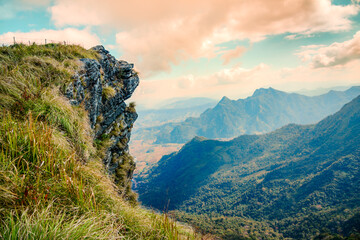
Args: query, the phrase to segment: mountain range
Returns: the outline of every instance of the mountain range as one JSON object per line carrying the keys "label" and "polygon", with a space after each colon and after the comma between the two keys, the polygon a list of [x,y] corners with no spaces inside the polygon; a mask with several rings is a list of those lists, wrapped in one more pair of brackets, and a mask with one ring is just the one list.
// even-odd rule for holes
{"label": "mountain range", "polygon": [[[276,234],[272,237],[278,240],[280,234],[283,238],[308,239],[326,233],[349,235],[357,229],[344,227],[359,219],[360,205],[360,95],[337,111],[316,124],[308,125],[290,124],[270,133],[259,135],[242,135],[230,141],[211,140],[201,137],[196,137],[186,144],[177,152],[164,156],[145,178],[138,180],[137,191],[143,204],[159,209],[178,210],[174,213],[182,220],[196,225],[201,229],[217,234],[226,239],[245,239],[249,229],[247,221],[264,224],[264,230],[255,229],[273,239],[267,234]],[[282,97],[275,109],[282,110],[285,101],[292,98],[307,100],[303,96],[283,93],[272,89],[260,89],[247,101],[241,100],[246,107],[256,100],[267,99],[269,104],[277,104],[269,100],[274,96]],[[304,113],[311,112],[318,117],[326,111],[315,106],[310,110],[305,108],[298,112],[291,110],[291,116],[302,116],[310,122],[316,119]],[[343,93],[333,91],[326,95],[312,99],[313,103],[327,100],[334,105],[325,109],[335,108],[334,97]],[[224,98],[212,111],[238,102]],[[281,120],[274,115],[271,126],[277,126]],[[266,113],[265,107],[258,107],[255,112]],[[292,103],[298,109],[305,105],[299,104]],[[347,92],[358,91],[358,88],[351,88]],[[267,129],[271,129],[269,123]],[[271,229],[271,233],[265,229]]]}
{"label": "mountain range", "polygon": [[[175,122],[180,122],[190,117],[198,117],[203,112],[209,108],[213,107],[217,104],[216,100],[208,98],[190,98],[186,99],[176,100],[178,99],[170,100],[165,103],[160,104],[159,108],[150,109],[144,108],[140,108],[137,112],[139,116],[138,122],[135,125],[135,130],[139,132],[143,128],[152,127],[162,125],[166,123]],[[141,138],[141,136],[135,136],[135,139]]]}
{"label": "mountain range", "polygon": [[207,109],[197,117],[188,117],[185,121],[166,123],[159,126],[139,129],[136,133],[138,138],[147,139],[156,139],[155,143],[184,143],[196,136],[203,136],[209,138],[232,138],[244,134],[256,134],[269,132],[290,123],[307,124],[312,124],[317,122],[328,115],[336,112],[346,103],[350,101],[355,97],[360,94],[360,87],[352,87],[345,91],[336,91],[332,90],[325,94],[311,97],[295,93],[288,93],[271,88],[266,89],[262,88],[256,90],[253,95],[244,99],[232,100],[226,97],[222,98],[215,107]]}

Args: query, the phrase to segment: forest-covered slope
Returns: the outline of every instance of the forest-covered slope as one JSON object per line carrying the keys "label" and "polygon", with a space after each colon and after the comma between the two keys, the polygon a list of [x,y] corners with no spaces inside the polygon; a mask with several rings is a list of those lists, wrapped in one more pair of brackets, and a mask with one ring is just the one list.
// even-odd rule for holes
{"label": "forest-covered slope", "polygon": [[[360,95],[336,113],[324,119],[315,125],[299,125],[291,124],[270,133],[261,135],[243,135],[230,141],[218,141],[197,137],[189,142],[179,151],[163,157],[142,182],[138,183],[139,199],[145,204],[160,209],[181,210],[177,214],[182,220],[194,223],[204,230],[209,231],[230,239],[253,236],[258,237],[271,234],[271,229],[276,232],[295,239],[310,239],[323,232],[348,236],[360,230],[344,226],[353,222],[360,210]],[[252,225],[245,221],[254,221]],[[264,227],[252,227],[258,224]]]}

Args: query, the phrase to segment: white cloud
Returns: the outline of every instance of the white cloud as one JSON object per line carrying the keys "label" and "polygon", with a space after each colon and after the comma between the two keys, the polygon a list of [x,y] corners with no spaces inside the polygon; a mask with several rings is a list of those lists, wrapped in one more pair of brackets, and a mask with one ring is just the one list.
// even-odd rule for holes
{"label": "white cloud", "polygon": [[222,63],[225,65],[229,63],[233,59],[238,58],[243,55],[243,54],[246,50],[246,48],[242,46],[239,46],[234,49],[229,50],[225,51],[225,52],[221,57],[221,58],[224,62]]}
{"label": "white cloud", "polygon": [[297,35],[295,34],[290,34],[292,35],[288,35],[284,38],[286,39],[291,40],[297,39]]}
{"label": "white cloud", "polygon": [[71,44],[78,44],[86,48],[90,48],[96,45],[101,44],[99,38],[87,28],[82,30],[80,30],[73,28],[68,28],[61,30],[50,30],[44,29],[39,31],[23,32],[8,32],[0,35],[0,43],[5,44],[13,44],[13,38],[14,36],[17,43],[24,43],[26,44],[34,42],[38,44],[45,44],[45,38],[48,44],[52,42],[56,43],[65,41]]}
{"label": "white cloud", "polygon": [[298,55],[305,61],[310,61],[312,67],[317,68],[326,67],[341,66],[346,64],[356,59],[360,59],[360,30],[353,36],[353,38],[347,41],[340,43],[336,42],[328,46],[320,45],[313,45],[301,49],[303,50],[296,54]]}

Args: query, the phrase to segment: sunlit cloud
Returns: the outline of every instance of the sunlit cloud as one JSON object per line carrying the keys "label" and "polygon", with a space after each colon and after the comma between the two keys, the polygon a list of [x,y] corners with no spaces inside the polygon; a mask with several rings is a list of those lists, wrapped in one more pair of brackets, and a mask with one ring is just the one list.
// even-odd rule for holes
{"label": "sunlit cloud", "polygon": [[[331,0],[319,0],[315,1],[303,0],[255,0],[251,1],[239,0],[203,0],[193,1],[187,0],[177,1],[159,0],[147,1],[135,0],[131,1],[115,0],[79,0],[75,1],[69,0],[57,0],[49,10],[56,25],[61,27],[69,25],[78,26],[84,26],[93,25],[118,29],[116,40],[124,58],[133,60],[141,72],[149,75],[164,71],[171,71],[173,65],[177,65],[183,61],[203,57],[212,58],[218,55],[216,44],[239,39],[248,39],[253,42],[265,39],[267,35],[287,33],[291,33],[288,38],[296,38],[318,32],[336,32],[350,29],[351,25],[349,18],[359,12],[358,4],[344,6],[332,5]],[[229,56],[223,55],[223,59],[226,64],[232,58],[229,51]],[[241,56],[240,49],[232,53]]]}
{"label": "sunlit cloud", "polygon": [[313,45],[309,47],[303,49],[297,54],[305,61],[310,61],[311,66],[315,68],[328,67],[341,66],[346,64],[356,59],[360,59],[360,30],[353,37],[353,38],[347,41],[339,43],[336,42],[328,46],[320,45]]}
{"label": "sunlit cloud", "polygon": [[239,46],[234,49],[231,49],[225,52],[221,57],[222,60],[224,65],[229,64],[232,59],[239,58],[246,50],[246,48],[242,46]]}

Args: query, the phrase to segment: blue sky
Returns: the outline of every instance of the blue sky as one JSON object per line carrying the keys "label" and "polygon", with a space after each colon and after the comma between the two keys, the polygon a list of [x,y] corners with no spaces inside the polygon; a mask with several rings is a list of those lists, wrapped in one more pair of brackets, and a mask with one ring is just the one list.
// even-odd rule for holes
{"label": "blue sky", "polygon": [[115,57],[134,62],[141,75],[141,85],[133,97],[141,104],[152,105],[172,97],[204,97],[220,98],[225,95],[234,98],[244,97],[250,94],[257,88],[270,86],[289,91],[346,85],[360,85],[359,77],[360,39],[360,16],[359,1],[333,0],[270,0],[238,1],[224,0],[195,1],[183,0],[176,3],[163,0],[155,0],[144,2],[137,0],[131,2],[111,0],[98,1],[92,0],[32,0],[28,1],[20,0],[8,1],[0,0],[0,42],[4,44],[11,42],[14,35],[18,41],[36,41],[40,42],[44,39],[77,43],[87,47],[97,44],[103,44]]}

